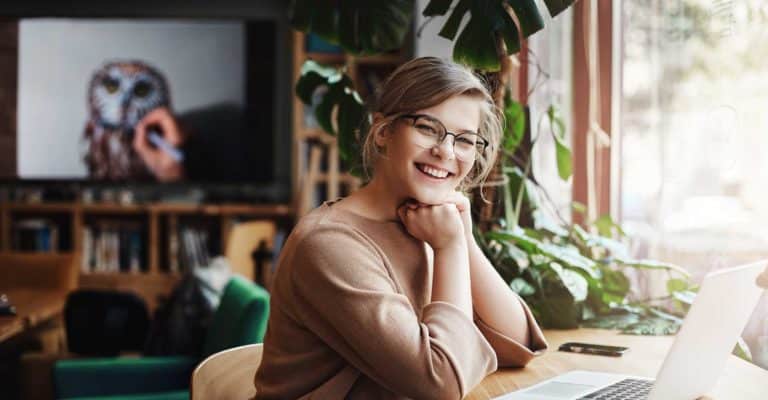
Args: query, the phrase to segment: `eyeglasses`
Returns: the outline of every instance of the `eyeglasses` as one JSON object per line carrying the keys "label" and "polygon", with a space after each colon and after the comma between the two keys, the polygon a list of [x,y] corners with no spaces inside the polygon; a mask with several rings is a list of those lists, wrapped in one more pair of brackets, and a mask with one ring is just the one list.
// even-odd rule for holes
{"label": "eyeglasses", "polygon": [[405,119],[410,120],[417,133],[415,137],[416,144],[425,148],[431,148],[441,145],[448,135],[453,136],[453,150],[456,157],[462,161],[473,161],[480,155],[484,153],[488,145],[488,141],[475,132],[454,133],[447,130],[441,121],[435,118],[425,114],[408,114],[397,117],[400,119]]}

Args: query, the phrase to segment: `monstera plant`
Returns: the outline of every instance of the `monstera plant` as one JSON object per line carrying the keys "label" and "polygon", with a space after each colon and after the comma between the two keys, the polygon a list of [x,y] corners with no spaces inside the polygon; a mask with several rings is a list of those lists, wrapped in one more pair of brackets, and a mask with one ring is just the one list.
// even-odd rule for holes
{"label": "monstera plant", "polygon": [[[538,139],[531,136],[530,116],[525,107],[504,95],[509,56],[521,50],[521,38],[530,36],[545,27],[536,0],[431,0],[421,12],[426,17],[448,15],[439,35],[453,41],[453,58],[485,75],[506,118],[506,124],[500,157],[496,169],[497,175],[503,177],[499,192],[503,200],[502,212],[476,232],[478,242],[512,290],[527,300],[539,320],[545,327],[560,328],[587,326],[617,329],[636,334],[668,334],[676,331],[695,294],[696,287],[691,284],[685,271],[673,265],[647,260],[634,260],[629,255],[623,230],[606,215],[582,226],[550,215],[543,204],[550,200],[531,171],[530,154]],[[405,0],[362,2],[351,0],[295,0],[292,9],[292,23],[296,29],[317,35],[354,55],[377,54],[401,48],[411,25],[415,3]],[[345,160],[352,161],[359,152],[356,147],[365,131],[357,129],[368,117],[351,79],[341,69],[325,66],[311,60],[304,64],[295,90],[305,104],[312,104],[318,88],[325,87],[324,93],[314,105],[317,122],[326,132],[339,137],[340,153]],[[661,298],[632,300],[628,269],[666,270],[669,295]],[[554,138],[558,175],[565,181],[572,175],[571,151],[565,139],[565,125],[558,115],[556,106],[551,106],[544,115],[549,130],[538,134],[550,134]],[[543,0],[553,18],[572,4],[573,0]],[[584,212],[584,205],[574,204],[574,212]],[[461,21],[468,15],[468,20],[462,27]]]}

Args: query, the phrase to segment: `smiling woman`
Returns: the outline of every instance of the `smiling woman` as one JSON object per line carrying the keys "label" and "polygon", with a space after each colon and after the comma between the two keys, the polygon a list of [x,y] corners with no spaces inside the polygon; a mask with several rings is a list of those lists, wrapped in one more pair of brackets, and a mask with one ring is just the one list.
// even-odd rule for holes
{"label": "smiling woman", "polygon": [[507,287],[473,240],[469,201],[458,189],[483,181],[493,163],[501,131],[500,115],[482,81],[465,67],[436,58],[419,58],[402,65],[384,82],[371,109],[373,117],[363,148],[363,158],[370,182],[346,198],[325,203],[300,220],[284,246],[273,286],[272,302],[262,364],[254,377],[259,399],[312,397],[360,399],[383,398],[457,399],[465,396],[486,376],[501,366],[523,366],[548,345],[526,304]]}

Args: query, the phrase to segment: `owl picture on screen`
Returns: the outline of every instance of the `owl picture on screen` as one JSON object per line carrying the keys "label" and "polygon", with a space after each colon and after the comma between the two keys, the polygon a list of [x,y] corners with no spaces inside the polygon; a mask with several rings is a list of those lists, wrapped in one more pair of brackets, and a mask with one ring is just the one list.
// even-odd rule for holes
{"label": "owl picture on screen", "polygon": [[170,107],[170,98],[168,85],[164,76],[156,69],[141,61],[112,61],[105,64],[95,72],[88,87],[88,118],[83,137],[85,144],[84,160],[91,178],[106,180],[153,180],[153,175],[133,147],[134,126],[149,112],[159,107]]}

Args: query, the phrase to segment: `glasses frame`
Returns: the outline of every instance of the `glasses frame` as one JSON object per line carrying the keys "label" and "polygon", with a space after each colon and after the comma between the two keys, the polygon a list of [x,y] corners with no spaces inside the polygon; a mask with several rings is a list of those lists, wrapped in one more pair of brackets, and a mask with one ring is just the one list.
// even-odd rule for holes
{"label": "glasses frame", "polygon": [[415,126],[416,120],[420,118],[426,118],[437,123],[442,128],[445,133],[439,139],[436,144],[438,146],[442,144],[449,135],[454,137],[454,147],[459,136],[464,135],[475,135],[482,144],[482,149],[480,155],[484,155],[487,149],[489,142],[478,133],[470,131],[461,133],[450,132],[439,119],[427,114],[402,114],[404,115],[397,116],[396,119],[412,119],[412,125]]}

